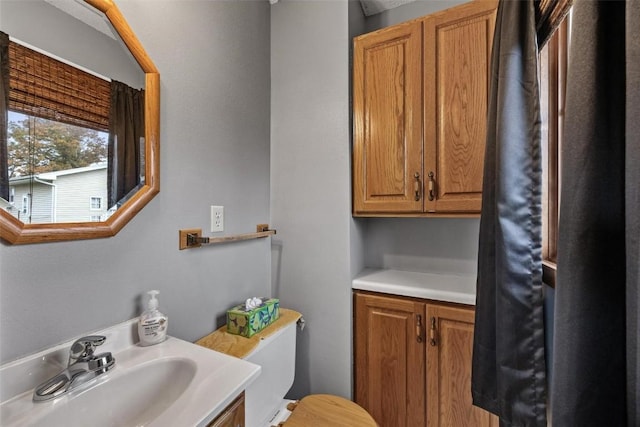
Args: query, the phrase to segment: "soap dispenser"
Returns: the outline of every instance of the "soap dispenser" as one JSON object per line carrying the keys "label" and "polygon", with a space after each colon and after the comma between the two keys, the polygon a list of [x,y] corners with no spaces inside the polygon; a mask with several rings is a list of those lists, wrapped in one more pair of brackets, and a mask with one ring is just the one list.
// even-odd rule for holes
{"label": "soap dispenser", "polygon": [[168,323],[168,318],[158,310],[158,301],[156,297],[160,292],[156,290],[147,291],[149,298],[146,309],[141,315],[139,319],[138,330],[140,342],[140,345],[147,346],[157,344],[166,340]]}

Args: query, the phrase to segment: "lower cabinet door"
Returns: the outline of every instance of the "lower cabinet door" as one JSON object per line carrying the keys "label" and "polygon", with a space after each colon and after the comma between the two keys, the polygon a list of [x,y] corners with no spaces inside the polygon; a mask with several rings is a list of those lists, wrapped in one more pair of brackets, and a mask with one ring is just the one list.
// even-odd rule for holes
{"label": "lower cabinet door", "polygon": [[243,392],[240,396],[233,401],[219,416],[210,423],[207,427],[245,427],[245,397]]}
{"label": "lower cabinet door", "polygon": [[471,376],[474,318],[474,309],[436,304],[426,304],[426,318],[428,325],[427,360],[427,427],[497,427],[499,423],[497,417],[479,408],[472,405],[471,388]]}
{"label": "lower cabinet door", "polygon": [[354,302],[355,306],[354,332],[355,346],[355,401],[367,410],[381,427],[413,427],[425,425],[425,384],[424,303],[398,298],[356,293]]}

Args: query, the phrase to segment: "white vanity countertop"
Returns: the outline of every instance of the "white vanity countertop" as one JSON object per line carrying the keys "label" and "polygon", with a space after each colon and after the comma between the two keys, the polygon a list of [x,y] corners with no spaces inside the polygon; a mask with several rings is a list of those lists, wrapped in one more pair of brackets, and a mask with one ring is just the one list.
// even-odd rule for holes
{"label": "white vanity countertop", "polygon": [[[31,356],[0,366],[0,426],[83,425],[102,426],[131,424],[128,419],[144,420],[134,424],[157,427],[188,426],[205,426],[243,391],[260,374],[260,366],[172,337],[161,343],[147,347],[137,345],[137,318],[128,321],[89,335],[104,335],[108,339],[98,349],[112,352],[116,362],[115,368],[88,382],[86,387],[82,387],[49,401],[34,403],[32,399],[32,387],[64,369],[73,340]],[[153,387],[172,387],[167,381],[186,384],[169,399],[166,390],[159,394],[167,399],[148,403],[142,394],[149,391],[149,387],[140,389],[141,393],[135,392],[137,384],[148,383]],[[194,376],[183,379],[173,367],[186,368]],[[120,402],[123,397],[131,401],[141,398],[141,404],[130,408],[130,402]],[[158,406],[158,410],[151,415],[150,408]],[[164,377],[171,379],[163,382]]]}
{"label": "white vanity countertop", "polygon": [[352,282],[352,288],[354,289],[427,299],[471,305],[475,305],[476,297],[476,275],[439,274],[383,269],[365,269]]}

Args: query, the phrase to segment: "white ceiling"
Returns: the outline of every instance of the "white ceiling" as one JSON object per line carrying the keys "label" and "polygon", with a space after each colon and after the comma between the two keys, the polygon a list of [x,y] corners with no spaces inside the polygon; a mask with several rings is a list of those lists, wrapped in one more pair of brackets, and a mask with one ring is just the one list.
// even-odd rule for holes
{"label": "white ceiling", "polygon": [[90,26],[113,39],[118,40],[111,27],[102,13],[88,4],[81,0],[44,0],[44,1]]}
{"label": "white ceiling", "polygon": [[[70,15],[112,38],[117,39],[103,15],[98,11],[81,0],[43,0],[51,5]],[[414,2],[417,0],[359,0],[365,16],[369,16],[377,14],[384,11],[392,9],[405,4]],[[277,2],[277,0],[269,0],[272,4]]]}
{"label": "white ceiling", "polygon": [[416,1],[417,0],[360,0],[361,5],[365,16],[370,16],[402,5]]}

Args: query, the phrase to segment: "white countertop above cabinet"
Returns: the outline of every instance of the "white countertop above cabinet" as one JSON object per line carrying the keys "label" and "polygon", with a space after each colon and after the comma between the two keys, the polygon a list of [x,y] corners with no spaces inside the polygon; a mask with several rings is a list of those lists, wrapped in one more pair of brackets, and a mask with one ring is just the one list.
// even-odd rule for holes
{"label": "white countertop above cabinet", "polygon": [[385,269],[364,269],[352,282],[352,288],[354,289],[434,300],[472,305],[475,305],[476,297],[476,275],[431,273],[405,271]]}

